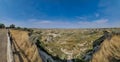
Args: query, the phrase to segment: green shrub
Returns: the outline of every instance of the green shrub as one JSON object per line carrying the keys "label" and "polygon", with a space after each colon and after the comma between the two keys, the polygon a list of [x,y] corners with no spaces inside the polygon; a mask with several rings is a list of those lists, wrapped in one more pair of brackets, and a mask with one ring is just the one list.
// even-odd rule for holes
{"label": "green shrub", "polygon": [[5,28],[5,25],[0,23],[0,28]]}

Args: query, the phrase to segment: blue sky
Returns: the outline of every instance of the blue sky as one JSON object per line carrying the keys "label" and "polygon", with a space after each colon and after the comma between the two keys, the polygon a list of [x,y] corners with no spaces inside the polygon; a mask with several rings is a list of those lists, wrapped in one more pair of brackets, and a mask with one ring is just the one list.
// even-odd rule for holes
{"label": "blue sky", "polygon": [[119,5],[120,1],[118,0],[0,0],[0,23],[3,23],[7,25],[14,24],[17,26],[25,27],[38,28],[98,28],[115,27],[120,27],[120,3]]}

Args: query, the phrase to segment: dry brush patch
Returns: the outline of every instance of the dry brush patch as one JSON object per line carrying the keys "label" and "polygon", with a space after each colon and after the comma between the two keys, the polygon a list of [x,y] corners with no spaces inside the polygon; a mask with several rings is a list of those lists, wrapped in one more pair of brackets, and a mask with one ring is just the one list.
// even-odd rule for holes
{"label": "dry brush patch", "polygon": [[102,43],[99,51],[98,51],[94,54],[92,59],[91,62],[120,62],[120,36],[118,35],[114,35],[111,39],[107,39]]}
{"label": "dry brush patch", "polygon": [[16,30],[10,30],[10,32],[12,36],[13,41],[12,45],[13,49],[12,47],[14,54],[14,58],[15,62],[42,62],[41,57],[40,59],[39,53],[36,46],[34,45],[36,44],[31,43],[29,39],[28,32],[24,31]]}

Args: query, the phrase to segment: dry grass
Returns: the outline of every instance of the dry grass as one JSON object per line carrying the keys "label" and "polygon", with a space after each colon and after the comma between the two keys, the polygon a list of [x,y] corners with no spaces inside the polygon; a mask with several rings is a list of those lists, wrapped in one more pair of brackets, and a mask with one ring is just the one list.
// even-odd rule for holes
{"label": "dry grass", "polygon": [[16,30],[10,30],[13,40],[14,40],[12,46],[13,46],[14,56],[15,62],[42,62],[41,57],[40,59],[39,53],[36,46],[29,41],[29,39],[28,32]]}
{"label": "dry grass", "polygon": [[120,62],[120,36],[115,36],[117,35],[113,36],[110,40],[106,39],[101,45],[100,50],[93,55],[93,57],[92,62]]}

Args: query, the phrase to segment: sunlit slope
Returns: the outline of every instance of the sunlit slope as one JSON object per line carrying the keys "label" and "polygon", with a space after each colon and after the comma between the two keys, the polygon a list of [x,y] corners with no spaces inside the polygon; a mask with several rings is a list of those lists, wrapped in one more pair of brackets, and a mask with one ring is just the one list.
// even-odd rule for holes
{"label": "sunlit slope", "polygon": [[41,57],[40,59],[39,53],[36,46],[34,45],[36,44],[32,44],[29,40],[28,32],[16,30],[10,30],[10,32],[12,36],[13,41],[12,46],[12,47],[14,54],[13,53],[14,57],[13,55],[15,62],[42,62]]}
{"label": "sunlit slope", "polygon": [[92,62],[120,62],[120,36],[116,35],[115,35],[110,39],[106,39],[101,45],[100,50],[97,51],[93,56]]}

